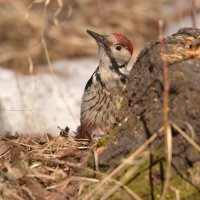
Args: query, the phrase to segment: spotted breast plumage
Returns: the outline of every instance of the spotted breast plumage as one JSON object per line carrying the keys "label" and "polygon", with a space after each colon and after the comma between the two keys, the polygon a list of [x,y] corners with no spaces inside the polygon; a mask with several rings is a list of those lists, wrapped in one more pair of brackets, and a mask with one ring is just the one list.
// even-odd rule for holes
{"label": "spotted breast plumage", "polygon": [[109,129],[117,122],[117,118],[121,105],[123,98],[123,94],[126,84],[128,78],[128,74],[127,65],[132,55],[133,51],[133,46],[130,40],[124,36],[118,33],[114,33],[109,35],[101,35],[87,29],[87,33],[91,35],[96,41],[98,46],[99,52],[99,65],[91,77],[86,84],[84,93],[82,98],[81,109],[81,125],[79,131],[81,136],[87,136],[90,140],[108,133]]}

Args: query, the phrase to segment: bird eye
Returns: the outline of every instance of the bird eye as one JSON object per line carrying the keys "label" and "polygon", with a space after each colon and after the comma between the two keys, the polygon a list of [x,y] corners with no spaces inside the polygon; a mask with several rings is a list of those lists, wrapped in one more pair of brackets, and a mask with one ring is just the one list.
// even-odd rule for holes
{"label": "bird eye", "polygon": [[117,45],[115,49],[119,51],[123,48],[119,45]]}

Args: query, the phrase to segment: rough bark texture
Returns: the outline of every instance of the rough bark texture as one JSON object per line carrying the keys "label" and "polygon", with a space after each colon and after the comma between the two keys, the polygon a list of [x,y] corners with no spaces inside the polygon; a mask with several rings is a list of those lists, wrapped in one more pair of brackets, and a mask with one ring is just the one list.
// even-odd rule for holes
{"label": "rough bark texture", "polygon": [[[128,86],[128,99],[131,102],[129,108],[123,108],[120,115],[128,117],[128,122],[123,122],[121,128],[117,129],[116,140],[108,144],[107,148],[100,154],[99,161],[100,166],[107,168],[116,166],[120,161],[122,159],[132,151],[140,146],[155,132],[163,125],[163,84],[162,61],[160,51],[160,45],[159,41],[155,41],[146,46],[141,52],[131,70]],[[169,94],[170,98],[170,108],[169,112],[171,121],[175,123],[199,144],[200,144],[200,30],[192,28],[185,28],[180,30],[171,36],[165,38],[166,57],[169,69],[170,81],[170,90]],[[199,152],[195,150],[193,146],[186,141],[179,133],[173,130],[173,163],[176,169],[180,169],[182,170],[192,166],[192,164],[200,160],[200,156]],[[164,147],[164,140],[162,136],[152,145],[155,147]]]}

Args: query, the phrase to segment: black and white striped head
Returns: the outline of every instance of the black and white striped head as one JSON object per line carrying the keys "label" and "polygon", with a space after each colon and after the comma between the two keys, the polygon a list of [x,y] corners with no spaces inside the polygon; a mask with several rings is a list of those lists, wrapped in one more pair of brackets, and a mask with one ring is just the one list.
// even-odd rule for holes
{"label": "black and white striped head", "polygon": [[109,35],[101,35],[90,30],[87,30],[87,33],[91,35],[96,41],[99,48],[99,54],[100,62],[102,65],[103,66],[111,66],[115,69],[117,69],[125,67],[128,63],[131,58],[133,51],[133,45],[131,41],[126,37],[118,33],[113,33]]}

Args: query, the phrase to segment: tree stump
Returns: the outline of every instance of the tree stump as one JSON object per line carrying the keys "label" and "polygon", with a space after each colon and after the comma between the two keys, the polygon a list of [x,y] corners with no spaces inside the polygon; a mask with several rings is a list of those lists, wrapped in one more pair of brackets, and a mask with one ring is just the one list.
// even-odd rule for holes
{"label": "tree stump", "polygon": [[[117,132],[115,141],[110,142],[105,149],[99,156],[99,165],[105,168],[114,167],[132,151],[142,145],[151,135],[159,130],[163,125],[163,92],[164,88],[163,81],[162,61],[159,41],[154,41],[146,46],[140,53],[136,61],[131,70],[127,90],[127,97],[130,103],[129,107],[124,106],[119,114],[123,118],[127,118],[127,121],[122,121],[122,126],[114,129]],[[183,28],[171,36],[166,37],[164,40],[166,51],[166,58],[169,71],[170,90],[169,93],[169,113],[170,121],[174,123],[189,135],[196,143],[200,144],[200,29],[190,28]],[[173,166],[175,170],[183,170],[192,167],[193,163],[200,161],[200,153],[176,130],[172,128],[173,140]],[[159,137],[152,146],[164,148],[164,137]]]}

